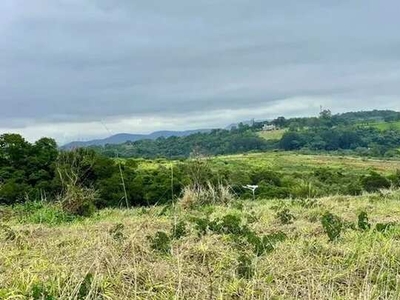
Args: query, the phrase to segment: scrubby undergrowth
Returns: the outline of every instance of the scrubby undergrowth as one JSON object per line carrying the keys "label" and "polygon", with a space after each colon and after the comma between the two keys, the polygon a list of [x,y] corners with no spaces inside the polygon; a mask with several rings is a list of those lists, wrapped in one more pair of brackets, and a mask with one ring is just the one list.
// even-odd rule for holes
{"label": "scrubby undergrowth", "polygon": [[[89,218],[74,218],[61,213],[57,207],[42,206],[16,209],[0,208],[0,299],[398,299],[400,295],[400,228],[400,191],[391,191],[359,196],[340,196],[305,200],[231,201],[226,205],[211,205],[183,209],[180,205],[126,210],[104,209]],[[335,226],[332,235],[328,234],[330,226]]]}

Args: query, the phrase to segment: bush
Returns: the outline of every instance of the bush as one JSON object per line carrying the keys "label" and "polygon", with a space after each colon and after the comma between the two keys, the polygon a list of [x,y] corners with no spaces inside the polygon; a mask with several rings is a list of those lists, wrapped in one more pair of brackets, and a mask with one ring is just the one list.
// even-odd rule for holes
{"label": "bush", "polygon": [[361,212],[358,216],[358,228],[363,231],[368,230],[371,228],[371,224],[369,223],[368,216],[366,212]]}
{"label": "bush", "polygon": [[393,222],[388,222],[390,223],[377,223],[375,228],[376,230],[377,231],[383,233],[387,232],[390,229],[397,224]]}
{"label": "bush", "polygon": [[170,253],[171,249],[171,240],[169,236],[165,232],[159,231],[155,234],[154,238],[150,236],[147,237],[150,242],[151,246],[152,249],[161,253],[166,254]]}
{"label": "bush", "polygon": [[375,192],[380,190],[381,189],[387,189],[391,187],[391,182],[385,177],[375,172],[371,172],[370,175],[366,176],[367,177],[362,178],[361,182],[364,189],[368,192]]}
{"label": "bush", "polygon": [[341,219],[337,216],[331,213],[328,212],[323,215],[321,222],[325,232],[328,236],[330,241],[334,241],[338,239],[340,235],[343,228],[343,223]]}
{"label": "bush", "polygon": [[117,224],[109,230],[109,233],[113,239],[119,242],[121,242],[125,240],[126,239],[124,235],[123,231],[125,227],[122,223],[119,223]]}
{"label": "bush", "polygon": [[393,186],[397,188],[400,188],[400,170],[397,170],[396,173],[389,176],[388,177],[388,178]]}
{"label": "bush", "polygon": [[238,257],[237,275],[241,278],[248,279],[248,280],[252,278],[254,275],[255,271],[252,260],[250,257],[244,254],[243,254]]}
{"label": "bush", "polygon": [[260,256],[266,253],[270,253],[275,250],[275,247],[278,242],[283,242],[287,237],[285,233],[281,232],[273,233],[262,237],[258,237],[254,232],[247,232],[246,236],[248,243],[252,245],[254,253],[258,256]]}
{"label": "bush", "polygon": [[343,193],[354,196],[361,195],[363,190],[363,187],[359,181],[359,180],[349,183],[345,188]]}
{"label": "bush", "polygon": [[50,289],[46,287],[43,283],[37,284],[38,283],[34,284],[33,285],[29,293],[29,297],[32,299],[37,300],[55,300],[58,298],[51,294]]}
{"label": "bush", "polygon": [[92,215],[96,211],[95,203],[97,196],[97,192],[93,189],[68,185],[61,199],[61,206],[63,210],[67,213],[74,215],[88,217]]}
{"label": "bush", "polygon": [[209,223],[210,230],[215,232],[219,234],[234,234],[238,235],[241,234],[247,230],[247,227],[241,225],[242,222],[240,217],[235,215],[232,215],[228,214],[221,218]]}
{"label": "bush", "polygon": [[183,221],[180,221],[175,224],[173,224],[171,232],[171,238],[174,239],[179,239],[183,237],[187,234],[186,225],[187,224]]}
{"label": "bush", "polygon": [[289,209],[284,209],[278,212],[276,217],[280,220],[281,224],[285,225],[287,224],[291,224],[295,218],[293,214],[290,213]]}
{"label": "bush", "polygon": [[197,230],[199,236],[201,236],[207,234],[207,231],[209,227],[210,222],[209,218],[202,218],[194,217],[193,216],[192,221],[195,225],[195,229]]}
{"label": "bush", "polygon": [[73,222],[76,218],[75,216],[64,211],[58,203],[54,204],[39,202],[27,202],[25,203],[14,207],[14,211],[17,213],[20,222],[25,223],[45,224],[52,225],[56,225],[67,222]]}

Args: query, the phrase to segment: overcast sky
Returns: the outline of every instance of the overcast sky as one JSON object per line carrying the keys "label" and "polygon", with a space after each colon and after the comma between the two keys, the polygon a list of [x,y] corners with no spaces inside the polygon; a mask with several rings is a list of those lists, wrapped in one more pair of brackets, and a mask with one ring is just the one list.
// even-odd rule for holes
{"label": "overcast sky", "polygon": [[381,108],[400,110],[400,0],[333,0],[329,1],[313,0],[196,0],[0,0],[0,132],[19,132],[32,141],[44,135],[54,137],[61,144],[69,141],[109,136],[104,124],[114,133],[121,132],[143,133],[164,129],[187,129],[225,126],[233,122],[252,118],[267,119],[281,115],[290,116],[316,115],[321,104],[335,112]]}

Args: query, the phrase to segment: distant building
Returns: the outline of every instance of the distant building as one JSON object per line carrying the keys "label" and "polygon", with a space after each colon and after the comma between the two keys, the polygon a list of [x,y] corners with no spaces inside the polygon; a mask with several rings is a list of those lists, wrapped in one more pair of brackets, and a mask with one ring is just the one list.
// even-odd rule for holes
{"label": "distant building", "polygon": [[264,131],[274,131],[278,129],[277,126],[276,126],[272,124],[273,125],[265,124],[264,125],[262,129]]}

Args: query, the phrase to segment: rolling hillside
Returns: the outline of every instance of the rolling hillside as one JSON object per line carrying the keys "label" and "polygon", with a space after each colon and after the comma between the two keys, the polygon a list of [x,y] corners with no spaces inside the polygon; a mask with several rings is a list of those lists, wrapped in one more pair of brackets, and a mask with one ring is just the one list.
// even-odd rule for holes
{"label": "rolling hillside", "polygon": [[175,131],[160,131],[154,132],[150,134],[136,134],[122,133],[114,135],[104,139],[100,139],[85,141],[74,141],[63,146],[62,145],[62,149],[71,149],[83,147],[98,146],[104,146],[108,144],[115,144],[113,145],[122,144],[128,142],[133,142],[141,140],[154,140],[158,138],[163,137],[167,138],[173,136],[180,137],[187,136],[192,134],[202,132],[200,133],[205,133],[210,132],[210,129],[197,129],[199,130]]}

